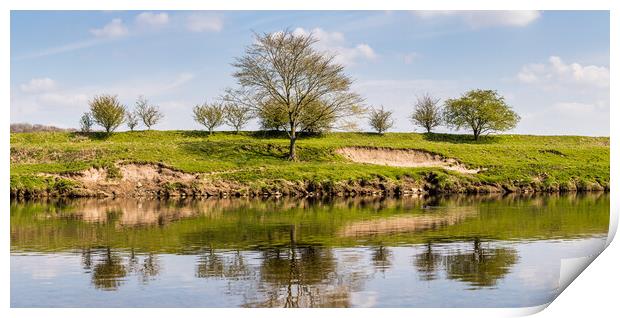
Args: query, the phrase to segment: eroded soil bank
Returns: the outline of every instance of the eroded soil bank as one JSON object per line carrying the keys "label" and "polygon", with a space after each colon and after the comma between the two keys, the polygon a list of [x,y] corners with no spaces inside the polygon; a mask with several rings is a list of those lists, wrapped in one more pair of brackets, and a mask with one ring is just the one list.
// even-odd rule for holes
{"label": "eroded soil bank", "polygon": [[[280,179],[266,181],[260,184],[247,184],[215,177],[219,173],[186,173],[161,164],[141,163],[118,163],[109,167],[92,168],[78,172],[55,174],[39,174],[55,185],[43,190],[19,189],[11,189],[11,196],[23,198],[38,197],[198,197],[206,196],[229,197],[294,196],[339,196],[343,197],[366,196],[395,196],[446,193],[523,193],[546,192],[591,191],[609,190],[598,184],[579,185],[575,184],[571,187],[549,186],[538,183],[523,184],[519,183],[487,184],[465,178],[454,177],[447,182],[445,177],[431,171],[421,174],[419,178],[410,177],[394,180],[378,177],[371,180],[323,181],[309,180],[291,181]],[[413,162],[418,167],[423,167],[422,162],[426,162],[427,166],[444,168],[461,172],[465,175],[481,171],[480,169],[471,169],[449,159],[407,151],[391,156],[392,162]],[[378,155],[371,150],[365,150],[361,153],[354,153],[349,150],[341,153],[350,155],[353,160],[379,160]]]}
{"label": "eroded soil bank", "polygon": [[483,169],[477,168],[469,168],[455,159],[451,158],[446,158],[442,156],[425,151],[412,149],[397,149],[381,147],[346,147],[335,150],[337,153],[351,161],[361,163],[399,167],[434,168],[432,167],[440,168],[464,174],[476,174]]}

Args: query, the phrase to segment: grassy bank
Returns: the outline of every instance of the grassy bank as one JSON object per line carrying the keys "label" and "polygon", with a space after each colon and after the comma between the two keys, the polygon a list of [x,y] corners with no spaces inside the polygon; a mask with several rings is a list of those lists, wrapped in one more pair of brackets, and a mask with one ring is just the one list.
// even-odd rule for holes
{"label": "grassy bank", "polygon": [[[168,193],[196,193],[233,192],[241,194],[318,192],[341,193],[352,189],[358,192],[377,190],[399,192],[411,188],[418,188],[430,192],[546,191],[600,190],[609,188],[609,137],[504,135],[487,137],[475,142],[470,136],[437,134],[389,133],[382,135],[363,133],[332,133],[321,136],[302,136],[298,141],[298,162],[286,161],[288,141],[285,135],[251,132],[237,134],[222,132],[209,136],[206,132],[190,131],[140,131],[116,133],[108,137],[98,133],[83,135],[76,133],[27,133],[11,134],[11,195],[63,195],[80,194],[81,184],[68,176],[73,173],[94,167],[104,170],[111,184],[120,179],[118,164],[122,162],[162,164],[172,169],[188,173],[201,173],[196,182],[165,182],[157,185]],[[335,153],[336,149],[349,146],[416,149],[455,159],[468,167],[484,169],[476,174],[463,174],[438,168],[412,168],[353,163]]]}

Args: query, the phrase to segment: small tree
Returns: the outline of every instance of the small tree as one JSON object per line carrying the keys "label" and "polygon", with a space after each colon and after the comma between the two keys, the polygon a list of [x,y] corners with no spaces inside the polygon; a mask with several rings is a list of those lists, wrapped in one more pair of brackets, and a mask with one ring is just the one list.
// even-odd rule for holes
{"label": "small tree", "polygon": [[121,104],[116,95],[99,95],[101,96],[96,96],[89,102],[91,115],[95,123],[103,127],[108,135],[122,124],[125,118],[126,109],[124,105]]}
{"label": "small tree", "polygon": [[421,97],[418,97],[413,114],[411,116],[411,120],[413,124],[423,127],[427,133],[430,133],[432,129],[440,125],[442,121],[442,111],[439,105],[440,98],[434,98],[427,94],[426,94]]}
{"label": "small tree", "polygon": [[369,115],[369,122],[370,126],[380,134],[382,134],[392,127],[394,123],[392,116],[392,111],[388,111],[384,110],[383,106],[379,109],[371,109]]}
{"label": "small tree", "polygon": [[288,115],[286,112],[286,107],[274,101],[267,101],[262,105],[258,107],[256,112],[259,119],[260,125],[264,130],[277,130],[275,131],[286,130],[288,123]]}
{"label": "small tree", "polygon": [[[319,133],[323,133],[328,131],[335,127],[338,120],[338,116],[334,114],[324,113],[325,106],[318,102],[307,105],[303,112],[300,113],[299,119],[298,132]],[[289,124],[288,119],[288,114],[285,106],[276,102],[270,101],[269,104],[258,107],[257,114],[261,127],[266,130],[286,130]],[[366,111],[361,107],[356,107],[355,114],[352,111],[351,115],[356,116]],[[349,123],[341,117],[342,125],[338,125],[338,128],[347,128]]]}
{"label": "small tree", "polygon": [[193,108],[194,120],[207,128],[210,134],[212,134],[214,129],[219,126],[223,124],[224,120],[224,106],[219,103],[213,103],[211,104],[205,103],[201,105],[197,105]]}
{"label": "small tree", "polygon": [[132,132],[136,126],[137,126],[139,122],[139,118],[137,113],[135,112],[127,112],[126,115],[126,123],[128,127]]}
{"label": "small tree", "polygon": [[503,97],[493,90],[482,90],[478,89],[469,91],[464,94],[459,98],[455,99],[450,99],[445,102],[445,108],[444,115],[446,124],[450,127],[457,130],[466,127],[471,128],[475,140],[478,140],[481,134],[510,130],[516,126],[521,117],[513,111],[505,102]]}
{"label": "small tree", "polygon": [[237,133],[253,118],[253,113],[250,108],[237,104],[229,103],[224,106],[224,119],[227,125],[235,129],[235,133]]}
{"label": "small tree", "polygon": [[[318,101],[307,105],[306,111],[304,111],[300,119],[300,131],[312,133],[323,133],[329,131],[334,128],[335,124],[338,119],[337,115],[332,113],[325,114],[324,113],[325,105]],[[360,114],[365,110],[358,106],[353,106],[351,113],[347,114],[351,116],[356,116]],[[317,116],[317,114],[324,114],[321,116]],[[344,117],[343,119],[343,124],[345,124]],[[342,128],[341,124],[338,128]]]}
{"label": "small tree", "polygon": [[136,103],[136,113],[137,117],[141,120],[148,130],[150,130],[152,126],[156,125],[164,116],[162,112],[160,111],[158,106],[150,105],[148,101],[144,96],[140,96]]}
{"label": "small tree", "polygon": [[91,132],[93,124],[94,124],[92,117],[89,112],[86,112],[81,116],[80,121],[80,128],[81,132],[87,133]]}

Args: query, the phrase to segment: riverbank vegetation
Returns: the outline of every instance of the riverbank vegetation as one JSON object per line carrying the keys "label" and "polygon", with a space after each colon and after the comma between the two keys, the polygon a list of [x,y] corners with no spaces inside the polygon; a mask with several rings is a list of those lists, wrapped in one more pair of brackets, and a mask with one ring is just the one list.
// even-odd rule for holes
{"label": "riverbank vegetation", "polygon": [[[129,195],[161,196],[176,195],[314,195],[403,194],[409,192],[481,192],[605,190],[609,188],[609,137],[503,135],[483,136],[476,141],[469,135],[402,133],[327,133],[318,135],[302,134],[297,141],[297,161],[289,161],[289,137],[283,132],[248,132],[164,131],[145,131],[121,132],[110,135],[103,133],[27,133],[11,134],[11,192],[12,196]],[[439,160],[450,159],[470,169],[476,169],[478,173],[463,173],[428,164],[400,166],[353,162],[337,152],[344,147],[383,149],[387,157],[391,156],[390,149],[407,149],[419,151]],[[145,174],[143,182],[139,169],[131,175],[122,176],[123,163],[162,165],[178,175],[168,180]],[[79,180],[89,170],[106,182],[97,182],[98,189],[85,189]],[[121,188],[114,188],[124,180],[132,180]]]}
{"label": "riverbank vegetation", "polygon": [[[155,131],[150,129],[164,118],[164,114],[144,97],[139,98],[132,112],[114,95],[98,95],[89,100],[90,111],[80,118],[81,132],[48,132],[11,134],[11,195],[18,197],[49,196],[201,196],[335,195],[340,196],[460,192],[548,192],[604,190],[609,188],[609,137],[489,135],[515,128],[520,118],[495,90],[474,89],[439,106],[439,99],[426,95],[418,100],[410,118],[414,124],[425,128],[426,134],[388,132],[394,123],[392,110],[366,105],[362,96],[350,90],[353,81],[331,55],[315,50],[317,39],[311,35],[287,30],[275,33],[255,34],[255,40],[233,64],[237,87],[227,89],[216,101],[195,105],[192,118],[208,131]],[[458,131],[468,128],[474,136],[430,133],[441,124]],[[365,115],[375,133],[333,131],[354,131],[358,120]],[[263,131],[243,132],[243,127],[253,118],[257,118]],[[215,132],[223,123],[233,128],[235,132]],[[124,123],[129,127],[130,132],[113,132]],[[105,132],[92,132],[94,124],[103,128]],[[139,132],[140,122],[148,130]]]}

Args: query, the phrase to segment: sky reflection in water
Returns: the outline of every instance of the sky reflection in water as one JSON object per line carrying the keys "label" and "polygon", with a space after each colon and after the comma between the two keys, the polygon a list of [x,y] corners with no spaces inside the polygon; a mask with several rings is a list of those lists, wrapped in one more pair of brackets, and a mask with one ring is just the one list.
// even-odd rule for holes
{"label": "sky reflection in water", "polygon": [[561,259],[597,254],[604,246],[609,216],[609,197],[606,193],[593,195],[419,198],[321,201],[293,200],[264,201],[240,200],[137,201],[133,200],[89,200],[11,203],[11,307],[394,307],[517,307],[538,305],[551,301],[557,294]]}

